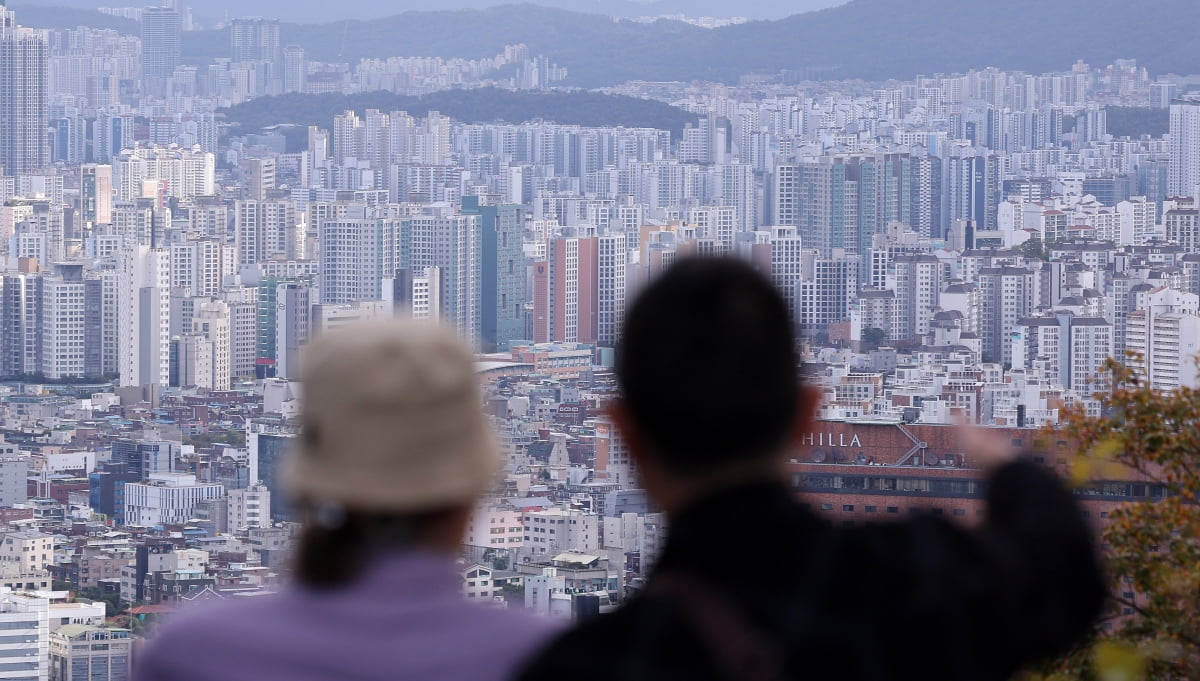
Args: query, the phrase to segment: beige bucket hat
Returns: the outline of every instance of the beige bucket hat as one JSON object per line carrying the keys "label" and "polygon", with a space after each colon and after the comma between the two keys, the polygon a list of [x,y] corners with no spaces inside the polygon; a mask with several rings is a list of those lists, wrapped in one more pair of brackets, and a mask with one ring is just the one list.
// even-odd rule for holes
{"label": "beige bucket hat", "polygon": [[302,379],[305,387],[302,414],[303,434],[285,472],[285,481],[293,497],[315,503],[335,503],[349,509],[403,513],[437,509],[471,502],[490,484],[499,466],[499,451],[483,414],[473,358],[450,331],[430,322],[396,321],[356,323],[322,334],[307,346],[302,356]]}

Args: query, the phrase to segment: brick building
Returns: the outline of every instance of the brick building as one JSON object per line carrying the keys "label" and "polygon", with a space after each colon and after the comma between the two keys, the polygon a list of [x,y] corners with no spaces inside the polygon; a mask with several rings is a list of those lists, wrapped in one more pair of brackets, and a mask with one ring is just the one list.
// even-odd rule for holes
{"label": "brick building", "polygon": [[[821,421],[803,439],[802,446],[793,456],[788,466],[793,488],[802,495],[805,504],[835,524],[845,526],[900,519],[913,514],[928,513],[966,519],[984,515],[986,489],[985,474],[960,441],[961,431],[956,426],[845,421],[839,422]],[[1164,496],[1163,487],[1131,472],[1126,480],[1097,482],[1075,489],[1085,515],[1098,526],[1103,525],[1110,512],[1122,503]],[[1012,428],[1000,429],[1015,451],[1031,451],[1035,462],[1045,463],[1066,476],[1071,444],[1064,439],[1041,438],[1045,449],[1034,450],[1034,440],[1044,434],[1040,429]]]}

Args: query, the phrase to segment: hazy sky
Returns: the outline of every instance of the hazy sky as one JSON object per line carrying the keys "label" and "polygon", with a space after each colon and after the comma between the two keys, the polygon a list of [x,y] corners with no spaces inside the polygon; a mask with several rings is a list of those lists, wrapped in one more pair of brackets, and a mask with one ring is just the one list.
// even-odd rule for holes
{"label": "hazy sky", "polygon": [[[392,15],[408,10],[453,9],[468,7],[486,7],[509,3],[493,0],[440,0],[436,3],[425,0],[340,0],[336,3],[325,0],[193,0],[188,3],[198,17],[210,17],[259,15],[299,22],[332,21],[349,18],[362,19]],[[754,19],[771,19],[842,4],[845,0],[537,0],[536,4],[620,16],[640,16],[682,12],[690,16],[744,16]],[[27,3],[48,4],[78,7],[124,6],[157,4],[152,0],[133,3],[110,0],[11,0],[14,10]]]}

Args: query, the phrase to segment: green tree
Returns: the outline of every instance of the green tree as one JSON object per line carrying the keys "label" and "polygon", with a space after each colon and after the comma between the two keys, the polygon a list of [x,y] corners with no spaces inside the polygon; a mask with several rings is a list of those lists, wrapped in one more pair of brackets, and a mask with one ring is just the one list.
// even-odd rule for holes
{"label": "green tree", "polygon": [[1017,246],[1016,251],[1023,257],[1027,259],[1048,260],[1049,255],[1044,243],[1039,237],[1034,237]]}
{"label": "green tree", "polygon": [[108,617],[113,617],[125,611],[120,605],[120,598],[118,594],[112,593],[102,593],[99,588],[92,587],[80,590],[78,596],[93,601],[104,602],[107,608],[106,613]]}
{"label": "green tree", "polygon": [[873,327],[863,328],[861,333],[863,349],[868,350],[876,349],[885,344],[888,340],[888,336],[887,332],[881,329]]}
{"label": "green tree", "polygon": [[1112,582],[1111,629],[1099,630],[1095,645],[1059,663],[1046,679],[1139,679],[1169,681],[1191,678],[1200,667],[1200,505],[1196,505],[1200,482],[1200,391],[1186,387],[1173,391],[1152,390],[1133,367],[1110,359],[1103,373],[1112,389],[1096,392],[1101,416],[1089,415],[1082,404],[1066,408],[1057,438],[1065,434],[1079,446],[1080,452],[1071,463],[1071,476],[1077,485],[1093,480],[1138,480],[1150,491],[1145,500],[1126,503],[1110,513],[1108,525],[1101,531],[1101,540],[1107,547],[1107,565]]}

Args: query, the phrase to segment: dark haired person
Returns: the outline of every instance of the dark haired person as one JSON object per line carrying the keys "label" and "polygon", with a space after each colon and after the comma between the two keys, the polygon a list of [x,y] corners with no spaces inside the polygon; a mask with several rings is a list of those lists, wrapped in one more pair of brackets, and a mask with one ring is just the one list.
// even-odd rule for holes
{"label": "dark haired person", "polygon": [[523,674],[524,681],[746,680],[1001,680],[1029,662],[1064,651],[1088,632],[1102,604],[1104,589],[1088,530],[1070,494],[1051,473],[1029,462],[1007,462],[991,472],[987,523],[973,532],[933,516],[868,528],[832,528],[801,507],[786,486],[784,453],[812,423],[818,394],[800,386],[792,325],[784,303],[769,281],[746,264],[733,260],[694,258],[678,262],[647,287],[628,312],[616,370],[623,397],[610,410],[638,466],[645,488],[669,515],[669,539],[643,593],[617,611],[590,621],[554,642]]}
{"label": "dark haired person", "polygon": [[481,411],[472,357],[448,332],[434,325],[411,322],[381,322],[352,325],[321,335],[304,351],[303,433],[286,477],[292,496],[311,512],[296,558],[298,584],[278,594],[191,613],[167,623],[134,663],[134,680],[141,681],[386,679],[502,681],[552,633],[554,625],[523,612],[480,607],[464,601],[455,561],[475,499],[491,483],[500,458]]}

